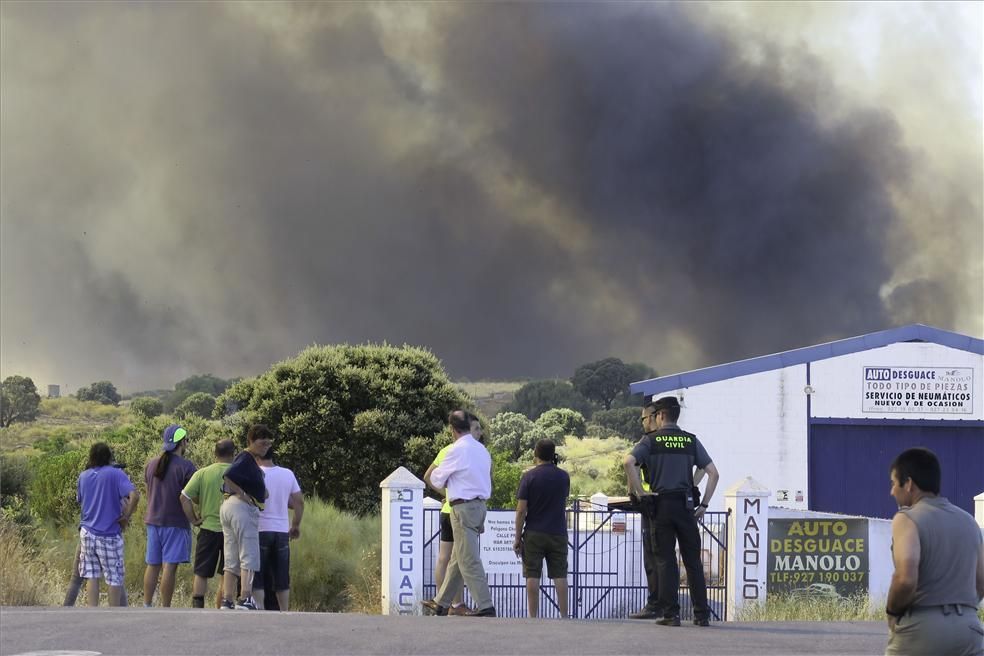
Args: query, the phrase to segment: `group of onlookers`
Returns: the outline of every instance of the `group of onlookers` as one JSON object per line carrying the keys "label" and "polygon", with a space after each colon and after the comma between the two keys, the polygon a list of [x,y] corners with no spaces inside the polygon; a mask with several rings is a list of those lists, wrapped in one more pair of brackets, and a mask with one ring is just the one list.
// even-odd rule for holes
{"label": "group of onlookers", "polygon": [[[223,585],[216,605],[226,609],[289,608],[289,539],[297,538],[304,505],[301,491],[293,472],[272,463],[272,431],[256,424],[247,433],[247,449],[237,455],[230,439],[215,443],[215,463],[198,470],[185,456],[189,434],[175,423],[163,431],[163,451],[145,467],[147,544],[143,605],[151,607],[159,582],[161,606],[171,605],[178,565],[190,562],[192,526],[199,527],[194,565],[193,606],[203,608],[208,579],[223,570]],[[975,612],[984,592],[984,541],[972,517],[940,496],[941,467],[936,456],[925,448],[906,449],[891,465],[891,491],[901,508],[892,523],[894,572],[886,609],[891,636],[888,653],[983,653],[982,626]],[[648,605],[630,618],[651,619],[664,626],[679,626],[677,543],[687,571],[695,625],[708,627],[710,616],[701,560],[698,527],[720,475],[697,436],[679,428],[680,404],[673,396],[646,400],[640,417],[645,434],[623,461],[631,496],[646,523]],[[436,615],[497,616],[478,549],[492,487],[492,460],[483,443],[479,419],[458,409],[448,416],[454,442],[439,452],[425,474],[426,483],[446,497],[441,516],[441,542],[435,575],[438,589],[435,598],[421,602],[425,612]],[[99,578],[107,580],[110,605],[125,605],[123,530],[128,526],[141,496],[103,442],[91,446],[88,464],[78,480],[78,498],[82,511],[77,567],[65,604],[74,605],[83,580],[88,580],[88,605],[99,605]],[[558,468],[554,442],[544,439],[534,446],[534,466],[523,474],[517,494],[514,552],[522,559],[530,617],[538,616],[540,580],[544,561],[557,592],[556,602],[562,617],[568,617],[566,502],[570,488],[569,474]],[[477,605],[473,610],[460,604],[464,584]],[[703,499],[695,484],[705,473],[708,479]]]}
{"label": "group of onlookers", "polygon": [[[208,580],[221,571],[224,578],[215,604],[222,609],[289,609],[289,540],[299,537],[304,499],[294,473],[273,463],[273,435],[267,427],[254,424],[247,433],[247,449],[238,454],[232,440],[219,440],[214,447],[215,462],[199,470],[185,455],[189,438],[187,429],[173,423],[162,432],[163,451],[148,462],[143,473],[147,499],[144,521],[147,535],[143,592],[144,607],[152,607],[159,585],[161,606],[171,606],[179,564],[191,562],[193,525],[199,529],[194,559],[193,607],[204,608]],[[123,530],[128,526],[141,496],[122,468],[116,466],[110,448],[103,442],[91,446],[89,461],[78,482],[77,497],[82,509],[76,573],[66,596],[65,605],[74,605],[83,580],[88,580],[88,605],[99,605],[99,579],[106,579],[110,606],[126,605]]]}

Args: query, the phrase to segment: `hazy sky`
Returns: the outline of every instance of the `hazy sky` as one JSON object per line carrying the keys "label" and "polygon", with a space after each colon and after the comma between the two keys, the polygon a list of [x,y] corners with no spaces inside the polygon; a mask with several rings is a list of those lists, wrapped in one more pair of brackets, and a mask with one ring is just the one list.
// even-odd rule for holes
{"label": "hazy sky", "polygon": [[126,391],[167,386],[190,374],[251,375],[313,343],[384,341],[429,346],[457,379],[569,376],[577,364],[614,355],[671,373],[917,322],[979,336],[984,332],[984,220],[982,216],[982,5],[978,3],[352,3],[3,3],[0,10],[0,375],[29,374],[38,384],[61,383],[68,391],[107,378]]}

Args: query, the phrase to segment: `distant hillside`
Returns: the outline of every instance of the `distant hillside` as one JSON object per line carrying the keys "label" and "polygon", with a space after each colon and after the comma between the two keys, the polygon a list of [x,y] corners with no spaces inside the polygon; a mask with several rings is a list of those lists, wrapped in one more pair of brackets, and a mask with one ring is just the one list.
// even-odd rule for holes
{"label": "distant hillside", "polygon": [[54,399],[41,399],[40,414],[36,422],[14,423],[9,427],[0,429],[0,450],[10,451],[32,447],[38,440],[60,437],[70,441],[89,437],[123,420],[127,413],[125,407],[106,405],[94,402],[79,401],[72,396]]}
{"label": "distant hillside", "polygon": [[459,382],[454,384],[460,389],[470,396],[475,402],[480,413],[489,418],[497,414],[509,403],[513,400],[516,391],[522,387],[527,381],[480,381],[476,382]]}

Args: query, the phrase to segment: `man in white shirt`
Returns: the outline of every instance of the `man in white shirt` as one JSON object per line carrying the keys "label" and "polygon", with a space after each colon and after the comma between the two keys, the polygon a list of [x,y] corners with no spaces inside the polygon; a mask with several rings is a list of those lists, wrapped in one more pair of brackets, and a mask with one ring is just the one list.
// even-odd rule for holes
{"label": "man in white shirt", "polygon": [[[257,463],[264,472],[264,479],[268,493],[263,512],[259,514],[258,524],[261,568],[254,580],[253,595],[257,608],[288,611],[290,580],[289,574],[290,558],[289,540],[298,538],[301,532],[299,528],[304,508],[304,498],[295,476],[292,470],[273,464],[272,447],[265,455],[256,457]],[[270,592],[275,593],[276,607],[265,596]],[[293,509],[293,518],[289,518],[289,509]]]}
{"label": "man in white shirt", "polygon": [[446,615],[455,593],[466,583],[477,608],[466,615],[480,617],[495,617],[496,615],[480,554],[479,537],[483,532],[487,501],[491,494],[491,458],[487,450],[471,435],[470,414],[457,409],[448,416],[455,441],[442,462],[431,472],[430,479],[435,488],[447,488],[454,538],[452,552],[443,583],[435,598],[422,602],[424,610],[436,615]]}

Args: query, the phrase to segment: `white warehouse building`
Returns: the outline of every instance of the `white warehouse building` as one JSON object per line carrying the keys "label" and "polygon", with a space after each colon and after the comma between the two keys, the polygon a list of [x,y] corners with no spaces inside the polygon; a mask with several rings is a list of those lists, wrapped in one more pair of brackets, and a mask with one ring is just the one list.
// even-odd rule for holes
{"label": "white warehouse building", "polygon": [[904,449],[916,446],[931,448],[940,458],[943,473],[941,494],[973,515],[975,498],[984,488],[984,340],[923,325],[916,324],[824,344],[633,383],[630,391],[650,396],[677,395],[682,406],[680,427],[698,435],[721,473],[721,482],[710,509],[723,510],[723,488],[749,475],[773,491],[770,505],[872,517],[891,517],[897,508],[889,493],[889,463]]}

